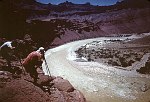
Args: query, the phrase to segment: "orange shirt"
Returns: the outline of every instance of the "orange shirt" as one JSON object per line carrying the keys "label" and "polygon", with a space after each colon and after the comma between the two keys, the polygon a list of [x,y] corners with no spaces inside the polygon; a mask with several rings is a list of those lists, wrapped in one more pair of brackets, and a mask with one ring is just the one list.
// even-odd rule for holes
{"label": "orange shirt", "polygon": [[24,61],[23,64],[23,66],[34,66],[38,64],[38,62],[42,60],[42,54],[38,53],[40,52],[34,51],[30,53]]}

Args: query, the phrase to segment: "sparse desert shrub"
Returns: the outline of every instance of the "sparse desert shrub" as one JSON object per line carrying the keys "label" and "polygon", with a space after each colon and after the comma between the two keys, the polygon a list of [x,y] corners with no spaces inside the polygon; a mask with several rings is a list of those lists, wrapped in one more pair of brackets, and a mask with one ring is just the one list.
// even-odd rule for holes
{"label": "sparse desert shrub", "polygon": [[138,57],[134,59],[137,61],[140,61],[142,59]]}
{"label": "sparse desert shrub", "polygon": [[113,55],[111,54],[109,54],[108,58],[113,58]]}
{"label": "sparse desert shrub", "polygon": [[129,66],[127,62],[121,62],[122,67],[126,67]]}
{"label": "sparse desert shrub", "polygon": [[145,66],[140,68],[141,69],[135,70],[138,72],[144,74],[150,74],[150,62],[146,62]]}
{"label": "sparse desert shrub", "polygon": [[120,65],[116,62],[118,61],[109,60],[108,63],[109,64],[113,66],[118,66]]}
{"label": "sparse desert shrub", "polygon": [[128,66],[130,66],[136,61],[131,60],[128,62]]}
{"label": "sparse desert shrub", "polygon": [[121,64],[122,67],[127,67],[128,65],[128,64],[125,59],[126,58],[120,57],[119,60]]}
{"label": "sparse desert shrub", "polygon": [[119,57],[119,60],[122,64],[125,60],[125,58],[121,57]]}

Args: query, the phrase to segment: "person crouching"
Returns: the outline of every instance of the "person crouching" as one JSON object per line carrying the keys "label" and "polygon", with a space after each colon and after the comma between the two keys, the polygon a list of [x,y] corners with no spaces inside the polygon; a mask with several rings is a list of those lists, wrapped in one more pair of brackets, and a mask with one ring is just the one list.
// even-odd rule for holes
{"label": "person crouching", "polygon": [[15,42],[9,41],[6,42],[0,46],[0,53],[3,58],[6,59],[7,64],[8,68],[11,68],[13,66],[11,65],[12,55],[13,49],[15,49],[14,45],[13,47],[14,43]]}
{"label": "person crouching", "polygon": [[34,79],[34,83],[37,83],[38,76],[37,69],[39,66],[41,68],[43,62],[44,56],[44,52],[45,52],[43,47],[41,47],[36,51],[34,51],[29,54],[25,59],[23,62],[23,65],[27,73],[29,73],[30,77],[32,77]]}

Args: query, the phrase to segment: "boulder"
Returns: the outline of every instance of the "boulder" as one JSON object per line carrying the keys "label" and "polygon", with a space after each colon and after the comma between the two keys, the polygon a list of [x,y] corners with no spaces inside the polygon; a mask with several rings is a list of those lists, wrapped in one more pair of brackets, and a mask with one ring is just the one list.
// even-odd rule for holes
{"label": "boulder", "polygon": [[68,80],[63,79],[60,77],[56,77],[52,82],[54,83],[54,87],[55,87],[60,91],[70,92],[74,91],[74,87],[72,86]]}
{"label": "boulder", "polygon": [[86,102],[86,100],[82,93],[80,91],[76,90],[75,90],[72,92],[68,92],[60,91],[56,88],[54,88],[50,96],[51,98],[50,97],[51,101],[52,102]]}
{"label": "boulder", "polygon": [[0,82],[6,82],[10,81],[11,77],[9,76],[12,75],[8,72],[4,71],[0,71]]}
{"label": "boulder", "polygon": [[49,84],[53,79],[54,78],[47,75],[39,75],[39,78],[37,82],[39,85],[45,86],[49,85]]}
{"label": "boulder", "polygon": [[74,92],[68,92],[70,93],[64,92],[63,94],[65,98],[65,101],[67,102],[71,102],[69,101],[74,102],[86,102],[86,100],[82,93],[80,91],[76,90],[72,91]]}
{"label": "boulder", "polygon": [[11,80],[11,82],[7,82],[5,85],[5,87],[1,88],[0,89],[0,102],[50,102],[50,100],[49,96],[38,87],[37,87],[33,84],[27,81],[20,79],[22,80],[13,80],[15,79]]}

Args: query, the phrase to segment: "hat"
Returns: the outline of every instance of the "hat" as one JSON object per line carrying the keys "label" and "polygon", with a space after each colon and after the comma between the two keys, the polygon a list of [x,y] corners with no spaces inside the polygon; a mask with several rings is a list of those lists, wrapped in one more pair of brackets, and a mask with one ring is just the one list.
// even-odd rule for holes
{"label": "hat", "polygon": [[46,52],[44,50],[44,47],[40,47],[37,51],[42,53]]}
{"label": "hat", "polygon": [[44,50],[44,47],[41,47],[37,50],[42,51]]}

